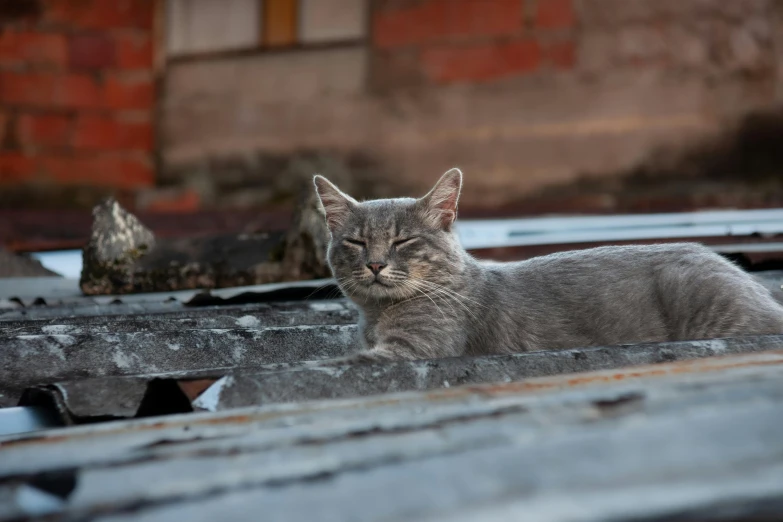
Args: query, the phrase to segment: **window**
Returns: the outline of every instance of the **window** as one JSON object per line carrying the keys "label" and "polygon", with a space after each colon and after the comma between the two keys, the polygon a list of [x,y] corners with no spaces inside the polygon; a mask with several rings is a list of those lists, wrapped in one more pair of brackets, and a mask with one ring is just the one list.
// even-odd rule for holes
{"label": "window", "polygon": [[172,57],[233,50],[275,48],[314,45],[335,42],[360,41],[366,36],[366,0],[167,0],[167,54]]}

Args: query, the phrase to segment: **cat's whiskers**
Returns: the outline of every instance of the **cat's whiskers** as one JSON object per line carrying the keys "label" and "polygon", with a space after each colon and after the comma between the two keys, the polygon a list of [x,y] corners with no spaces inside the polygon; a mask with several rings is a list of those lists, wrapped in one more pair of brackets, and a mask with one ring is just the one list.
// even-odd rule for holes
{"label": "cat's whiskers", "polygon": [[[304,300],[308,300],[314,295],[318,292],[331,285],[332,285],[331,281],[326,283],[315,288],[311,293],[306,296]],[[327,298],[330,299],[338,297],[340,290],[339,285],[334,295],[331,295],[335,292],[334,288],[330,293]],[[338,282],[339,284],[339,279]]]}
{"label": "cat's whiskers", "polygon": [[351,298],[361,297],[366,304],[367,299],[366,295],[362,296],[352,291],[356,289],[360,288],[360,282],[353,277],[346,277],[337,279],[340,285],[342,285],[342,290],[346,297],[350,294]]}
{"label": "cat's whiskers", "polygon": [[456,299],[461,301],[467,302],[477,307],[484,308],[488,306],[476,300],[461,294],[449,288],[430,281],[420,280],[423,283],[433,288],[449,294]]}
{"label": "cat's whiskers", "polygon": [[403,285],[420,294],[420,295],[429,299],[442,315],[445,320],[449,319],[448,318],[441,308],[435,301],[427,292],[422,289],[418,288],[415,284],[414,280],[409,279],[402,281]]}
{"label": "cat's whiskers", "polygon": [[487,305],[467,296],[463,295],[456,291],[443,285],[430,281],[422,280],[426,283],[434,286],[457,297],[478,307],[487,308]]}
{"label": "cat's whiskers", "polygon": [[453,291],[452,290],[432,282],[417,278],[415,281],[424,287],[429,289],[432,293],[451,300],[462,307],[472,318],[478,320],[478,316],[462,301],[467,301],[478,306],[482,306],[472,300]]}
{"label": "cat's whiskers", "polygon": [[410,280],[410,284],[414,285],[422,294],[429,297],[433,296],[439,300],[444,305],[448,306],[452,315],[457,315],[457,310],[451,301],[455,299],[454,298],[435,289],[429,289],[423,285],[422,285],[420,280],[414,278]]}

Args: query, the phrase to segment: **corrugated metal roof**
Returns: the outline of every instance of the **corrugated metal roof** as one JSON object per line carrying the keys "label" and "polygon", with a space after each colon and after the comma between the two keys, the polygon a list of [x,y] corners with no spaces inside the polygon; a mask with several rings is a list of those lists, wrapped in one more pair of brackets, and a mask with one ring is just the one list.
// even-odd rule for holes
{"label": "corrugated metal roof", "polygon": [[[7,499],[0,520],[32,514],[61,514],[65,520],[160,521],[185,520],[439,520],[443,519],[488,520],[586,521],[639,519],[716,520],[728,514],[738,520],[765,513],[780,515],[783,498],[783,355],[753,354],[721,359],[722,370],[696,374],[679,372],[680,362],[640,369],[641,379],[616,381],[583,373],[583,378],[605,384],[529,394],[530,382],[498,384],[355,399],[268,406],[58,429],[37,435],[0,439],[1,490]],[[24,487],[45,498],[32,501],[23,495]]]}
{"label": "corrugated metal roof", "polygon": [[761,209],[757,210],[716,210],[692,212],[596,216],[562,216],[510,219],[494,219],[459,221],[456,226],[463,246],[467,249],[474,249],[597,242],[604,243],[614,241],[642,240],[646,241],[658,239],[760,236],[778,235],[783,234],[783,209]]}
{"label": "corrugated metal roof", "polygon": [[[152,520],[517,520],[736,520],[783,514],[783,336],[630,345],[488,357],[459,358],[360,366],[324,366],[324,360],[357,347],[356,309],[337,295],[333,280],[215,290],[83,297],[72,279],[0,280],[0,406],[25,405],[0,411],[0,520]],[[783,271],[755,274],[783,302]]]}
{"label": "corrugated metal roof", "polygon": [[[328,293],[338,295],[333,279],[326,279],[200,290],[186,290],[116,295],[84,295],[79,288],[78,280],[55,277],[49,278],[16,278],[0,279],[0,299],[8,301],[13,300],[22,306],[32,306],[41,302],[49,307],[87,307],[95,305],[130,304],[152,304],[171,301],[197,306],[230,303],[245,301],[254,302],[276,301],[283,299],[293,300],[300,299],[317,299]],[[111,308],[104,308],[96,311],[96,315],[110,314]],[[8,319],[9,314],[0,314],[0,320]]]}
{"label": "corrugated metal roof", "polygon": [[[127,313],[123,316],[96,316],[20,321],[19,314],[5,320],[0,342],[0,406],[15,406],[24,389],[36,385],[92,378],[131,375],[150,375],[179,372],[179,380],[188,379],[189,372],[200,378],[206,373],[213,377],[223,377],[234,368],[258,368],[265,365],[320,360],[343,355],[358,348],[357,312],[344,300],[316,300],[291,303],[267,303],[202,307],[181,307],[167,314]],[[339,382],[323,371],[291,369],[305,384],[287,383],[284,374],[264,375],[265,382],[279,381],[274,391],[259,392],[253,400],[267,400],[272,396],[297,400],[327,396]],[[440,363],[442,381],[460,382],[460,366],[471,367],[469,382],[486,382],[492,379],[506,380],[523,377],[526,363],[511,356],[504,362],[497,358],[490,363]],[[406,370],[389,371],[370,379],[358,374],[344,377],[343,393],[367,380],[372,386],[356,389],[355,394],[409,389],[422,389],[424,366]],[[308,294],[328,281],[304,284],[272,285],[211,291],[218,298],[243,295],[262,300],[279,291],[305,290]],[[635,350],[646,355],[637,359],[619,360],[612,367],[653,362],[658,355],[670,349],[663,347],[648,348],[643,345],[625,350],[630,354]],[[127,295],[135,306],[147,299],[153,304],[171,294]],[[38,317],[59,307],[26,307],[27,317]],[[733,353],[757,350],[746,342],[732,341],[729,345]],[[97,314],[119,305],[98,305],[112,300],[107,296],[88,308]],[[590,369],[574,361],[569,368],[562,367],[557,371],[576,371]],[[771,349],[779,348],[773,340],[756,344]],[[779,287],[779,273],[765,279]],[[681,353],[697,353],[683,347]],[[299,390],[292,396],[290,389]]]}
{"label": "corrugated metal roof", "polygon": [[[626,368],[655,363],[682,361],[675,370],[682,373],[723,370],[724,362],[711,356],[763,352],[774,358],[783,353],[783,336],[762,336],[734,339],[642,344],[496,356],[450,358],[433,361],[404,361],[382,364],[333,367],[320,365],[316,362],[279,364],[255,367],[241,366],[140,375],[90,378],[53,383],[28,390],[21,404],[33,406],[54,405],[65,423],[81,423],[104,417],[130,417],[204,410],[221,411],[240,407],[278,403],[293,403],[326,398],[349,398],[407,391],[424,390],[486,383],[525,382],[536,377],[559,376],[551,381],[527,382],[530,391],[635,378],[665,373],[665,369],[657,367],[629,372]],[[599,370],[605,371],[594,376],[592,381],[572,374]]]}

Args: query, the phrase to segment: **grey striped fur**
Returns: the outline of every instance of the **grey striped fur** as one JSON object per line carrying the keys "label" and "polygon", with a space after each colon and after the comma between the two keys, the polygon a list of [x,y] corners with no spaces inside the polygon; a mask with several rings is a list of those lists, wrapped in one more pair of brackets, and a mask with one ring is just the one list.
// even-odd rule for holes
{"label": "grey striped fur", "polygon": [[[463,175],[455,168],[444,174],[430,193],[420,199],[404,198],[357,202],[320,175],[314,181],[331,236],[327,254],[329,263],[341,289],[358,307],[364,350],[346,359],[361,362],[389,359],[413,359],[560,349],[627,343],[701,339],[760,334],[783,333],[783,310],[766,289],[736,266],[701,245],[690,243],[642,246],[612,246],[565,252],[513,263],[479,262],[462,249],[453,230]],[[367,263],[385,264],[376,277]]]}

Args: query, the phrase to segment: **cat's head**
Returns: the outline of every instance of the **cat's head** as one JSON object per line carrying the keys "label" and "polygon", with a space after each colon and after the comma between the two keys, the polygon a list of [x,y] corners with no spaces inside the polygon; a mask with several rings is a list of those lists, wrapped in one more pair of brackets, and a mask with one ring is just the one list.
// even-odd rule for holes
{"label": "cat's head", "polygon": [[420,199],[406,198],[384,199],[359,202],[341,191],[324,177],[315,175],[314,181],[331,238],[327,256],[332,272],[346,295],[367,302],[405,299],[424,292],[438,295],[438,287],[448,282],[464,266],[464,254],[453,230],[462,182],[462,173],[455,167],[444,174],[429,193]]}

